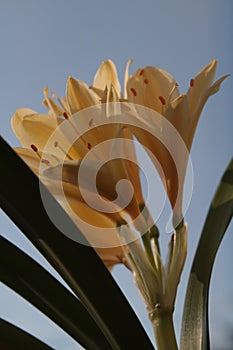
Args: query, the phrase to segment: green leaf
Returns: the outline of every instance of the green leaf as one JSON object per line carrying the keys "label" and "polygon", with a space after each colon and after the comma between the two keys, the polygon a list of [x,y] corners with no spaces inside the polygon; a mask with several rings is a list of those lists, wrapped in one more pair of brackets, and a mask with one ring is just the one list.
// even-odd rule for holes
{"label": "green leaf", "polygon": [[209,210],[201,236],[193,263],[188,284],[182,322],[181,341],[181,350],[188,350],[192,349],[199,350],[206,350],[210,348],[208,321],[208,303],[209,287],[212,270],[217,251],[233,215],[233,159],[226,170],[222,178],[212,202]]}
{"label": "green leaf", "polygon": [[112,349],[95,323],[79,300],[74,296],[60,283],[36,262],[15,246],[2,237],[0,239],[1,254],[0,257],[0,273],[1,281],[18,293],[36,307],[57,324],[72,337],[87,349]]}
{"label": "green leaf", "polygon": [[50,220],[44,207],[41,198],[40,190],[42,191],[54,215],[72,237],[77,237],[78,242],[86,242],[85,238],[54,198],[41,183],[39,189],[39,180],[4,140],[0,139],[1,156],[3,166],[0,173],[0,202],[3,209],[8,215],[58,272],[78,297],[103,332],[113,349],[127,350],[133,348],[135,344],[145,350],[154,348],[132,309],[111,275],[93,249],[83,244],[72,241],[59,231]]}
{"label": "green leaf", "polygon": [[0,320],[0,332],[1,336],[0,341],[0,349],[4,350],[24,350],[28,349],[35,350],[54,350],[49,346],[47,345],[28,333],[19,328],[4,320]]}

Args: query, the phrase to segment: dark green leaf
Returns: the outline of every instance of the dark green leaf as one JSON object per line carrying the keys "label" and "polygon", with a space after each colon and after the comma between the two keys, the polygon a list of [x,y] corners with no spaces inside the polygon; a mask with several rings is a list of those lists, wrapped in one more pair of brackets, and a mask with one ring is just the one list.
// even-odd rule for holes
{"label": "dark green leaf", "polygon": [[193,349],[198,350],[206,350],[210,349],[208,322],[208,300],[210,280],[215,257],[221,242],[233,215],[233,160],[232,160],[223,176],[212,202],[205,223],[198,246],[192,267],[186,294],[185,306],[183,316],[181,338],[181,350],[187,350]]}
{"label": "dark green leaf", "polygon": [[52,350],[52,348],[39,340],[33,336],[17,327],[4,320],[0,320],[0,332],[1,336],[0,341],[0,349],[5,350]]}
{"label": "dark green leaf", "polygon": [[47,202],[53,210],[54,215],[72,237],[77,237],[79,242],[86,242],[84,237],[54,198],[43,185],[39,188],[39,180],[7,144],[2,138],[0,143],[2,162],[3,166],[0,173],[0,202],[3,209],[28,238],[46,258],[58,272],[80,299],[107,338],[113,349],[130,350],[136,343],[139,349],[154,349],[149,339],[132,309],[121,291],[93,249],[83,244],[72,241],[63,234],[52,224],[42,203],[40,190],[42,190]]}
{"label": "dark green leaf", "polygon": [[84,347],[91,350],[98,349],[111,349],[111,348],[102,333],[79,300],[74,296],[43,268],[15,246],[3,238],[0,238],[1,255],[0,256],[0,275],[2,282],[18,293],[36,307],[57,324]]}

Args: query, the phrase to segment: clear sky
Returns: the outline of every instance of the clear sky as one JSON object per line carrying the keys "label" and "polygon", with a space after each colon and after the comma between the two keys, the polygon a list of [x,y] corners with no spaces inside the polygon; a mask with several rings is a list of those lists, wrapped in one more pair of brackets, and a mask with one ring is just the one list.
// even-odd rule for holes
{"label": "clear sky", "polygon": [[[127,60],[133,58],[134,62],[131,71],[149,64],[168,70],[178,81],[182,93],[188,88],[190,79],[204,66],[213,59],[219,59],[217,77],[233,72],[232,25],[233,5],[231,0],[149,0],[119,1],[105,0],[93,1],[69,0],[65,1],[57,0],[0,0],[0,75],[1,97],[1,132],[5,139],[13,146],[19,145],[10,127],[10,118],[18,107],[27,107],[43,112],[44,108],[41,104],[43,97],[43,89],[46,85],[63,97],[66,80],[70,74],[91,84],[95,72],[102,61],[109,58],[113,59],[118,67],[121,81],[123,81],[124,68]],[[230,103],[232,99],[233,81],[231,76],[223,84],[221,91],[209,100],[203,112],[196,134],[191,154],[194,170],[194,188],[192,200],[186,216],[189,226],[189,238],[188,257],[181,283],[179,288],[175,314],[175,326],[179,335],[183,300],[191,263],[205,217],[212,197],[224,169],[232,156],[233,142],[232,134],[233,124]],[[233,329],[233,294],[232,263],[233,241],[231,225],[224,239],[215,264],[211,285],[210,306],[212,349],[230,350],[229,331]],[[29,331],[58,350],[74,350],[80,348],[56,326],[13,292],[2,285],[0,303],[1,316]],[[123,267],[115,267],[114,275],[139,317],[148,334],[153,338],[152,331],[143,304],[133,283],[131,274]],[[46,263],[5,215],[1,214],[0,232],[46,267]]]}

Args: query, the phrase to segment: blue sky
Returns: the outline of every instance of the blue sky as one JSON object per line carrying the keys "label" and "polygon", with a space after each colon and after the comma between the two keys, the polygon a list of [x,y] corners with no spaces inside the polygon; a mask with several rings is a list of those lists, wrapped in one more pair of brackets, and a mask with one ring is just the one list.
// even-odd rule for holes
{"label": "blue sky", "polygon": [[[1,132],[4,138],[13,146],[19,145],[10,127],[10,118],[18,107],[28,107],[43,112],[44,108],[41,104],[43,97],[43,88],[47,85],[61,96],[64,95],[66,79],[71,75],[91,84],[95,72],[102,61],[109,58],[114,60],[118,68],[121,81],[123,81],[124,69],[127,60],[133,58],[134,62],[131,71],[149,64],[165,69],[175,77],[179,84],[181,92],[185,92],[189,85],[189,81],[202,67],[215,58],[219,60],[217,77],[233,72],[232,27],[233,4],[231,0],[180,0],[106,1],[56,0],[51,1],[21,0],[2,0],[0,4],[0,40]],[[179,289],[175,315],[175,325],[179,335],[182,305],[190,266],[209,204],[224,169],[232,156],[233,142],[232,134],[233,124],[230,103],[232,96],[233,84],[231,76],[223,84],[221,91],[216,95],[210,98],[203,112],[195,137],[191,154],[194,170],[194,188],[192,200],[186,216],[189,226],[189,242],[187,262]],[[211,287],[210,309],[211,315],[211,333],[214,350],[220,349],[229,350],[227,342],[227,331],[233,327],[233,307],[232,303],[233,285],[231,268],[233,243],[232,224],[224,239],[215,264]],[[28,330],[58,350],[79,348],[72,340],[32,307],[2,285],[0,307],[2,316]],[[113,274],[137,313],[148,334],[152,337],[152,332],[143,304],[133,283],[130,273],[122,267],[117,267]],[[1,214],[1,233],[30,254],[45,266],[46,263],[5,215]],[[167,236],[162,242],[167,243]]]}

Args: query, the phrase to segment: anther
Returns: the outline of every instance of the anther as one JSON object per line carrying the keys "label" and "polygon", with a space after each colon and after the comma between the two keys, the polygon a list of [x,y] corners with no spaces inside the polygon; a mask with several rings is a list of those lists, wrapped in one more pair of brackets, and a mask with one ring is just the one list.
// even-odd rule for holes
{"label": "anther", "polygon": [[41,161],[41,163],[48,165],[50,165],[50,162],[47,160],[43,158],[41,158],[41,156],[38,151],[39,151],[37,147],[33,144],[30,145],[31,148],[37,155]]}
{"label": "anther", "polygon": [[194,79],[191,79],[190,82],[190,87],[193,87],[194,85]]}
{"label": "anther", "polygon": [[38,148],[33,144],[30,145],[30,146],[33,151],[37,153],[38,152]]}
{"label": "anther", "polygon": [[93,122],[94,122],[93,118],[89,120],[89,127],[92,127],[93,126]]}
{"label": "anther", "polygon": [[90,142],[87,143],[87,147],[90,151],[91,147],[92,147]]}
{"label": "anther", "polygon": [[146,78],[144,81],[145,84],[148,84],[149,82],[148,78],[147,80]]}
{"label": "anther", "polygon": [[130,89],[134,96],[136,97],[137,95],[137,93],[135,89],[133,88]]}
{"label": "anther", "polygon": [[142,69],[139,74],[140,76],[144,74],[144,69]]}
{"label": "anther", "polygon": [[169,95],[168,99],[168,103],[169,105],[172,98],[172,96],[174,92],[178,86],[178,83],[174,83],[174,84]]}
{"label": "anther", "polygon": [[164,97],[163,96],[159,96],[158,98],[163,106],[164,105],[166,104],[166,101]]}
{"label": "anther", "polygon": [[68,153],[59,145],[58,141],[55,141],[54,143],[54,147],[60,149],[58,150],[62,150],[60,151],[65,154],[65,155],[68,159],[72,160],[72,159]]}
{"label": "anther", "polygon": [[67,112],[65,111],[64,110],[63,115],[65,119],[69,119],[69,116]]}
{"label": "anther", "polygon": [[45,159],[41,159],[41,161],[43,164],[50,165],[50,162],[49,161]]}

